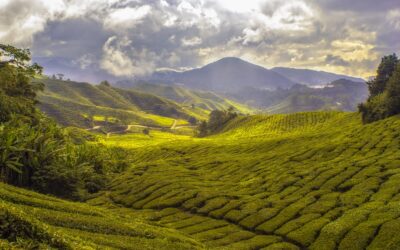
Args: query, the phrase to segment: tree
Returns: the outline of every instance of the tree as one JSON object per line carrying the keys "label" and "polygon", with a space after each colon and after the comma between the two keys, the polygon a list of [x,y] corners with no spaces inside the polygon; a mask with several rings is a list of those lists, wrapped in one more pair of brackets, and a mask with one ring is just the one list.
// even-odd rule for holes
{"label": "tree", "polygon": [[30,52],[26,49],[18,49],[8,45],[0,44],[0,122],[4,122],[8,120],[13,113],[20,114],[33,118],[35,114],[36,94],[37,91],[43,90],[44,85],[40,83],[32,83],[31,79],[42,73],[42,67],[36,64],[29,64],[30,58]]}
{"label": "tree", "polygon": [[235,112],[233,107],[231,107],[227,110],[214,110],[209,114],[209,118],[208,122],[203,121],[199,124],[198,129],[198,136],[201,137],[205,136],[212,133],[215,133],[221,130],[222,127],[228,122],[236,117],[237,117],[237,113]]}
{"label": "tree", "polygon": [[384,56],[377,70],[377,74],[375,78],[367,83],[370,91],[370,95],[365,103],[361,103],[358,107],[359,111],[362,115],[362,119],[364,123],[367,123],[379,120],[400,113],[400,76],[399,61],[396,55],[393,54],[388,56]]}
{"label": "tree", "polygon": [[381,61],[380,65],[378,66],[377,73],[376,77],[374,79],[367,82],[368,88],[369,86],[370,98],[372,98],[384,92],[387,83],[394,71],[398,62],[398,58],[397,58],[396,54],[391,54],[393,55],[384,56]]}
{"label": "tree", "polygon": [[57,74],[59,80],[63,80],[64,74],[60,73]]}
{"label": "tree", "polygon": [[145,128],[142,130],[143,134],[148,135],[150,134],[150,130],[147,128]]}
{"label": "tree", "polygon": [[388,116],[395,115],[400,113],[400,63],[398,63],[395,70],[394,71],[387,84],[387,92],[386,96],[387,100],[386,104],[387,106],[387,114]]}
{"label": "tree", "polygon": [[100,85],[110,87],[111,86],[109,82],[106,80],[104,80],[100,82]]}
{"label": "tree", "polygon": [[197,129],[197,136],[199,137],[203,137],[207,135],[208,133],[208,129],[207,122],[203,120],[204,121],[201,121]]}
{"label": "tree", "polygon": [[188,120],[188,122],[192,125],[196,125],[197,123],[197,119],[195,117],[191,116],[190,116]]}

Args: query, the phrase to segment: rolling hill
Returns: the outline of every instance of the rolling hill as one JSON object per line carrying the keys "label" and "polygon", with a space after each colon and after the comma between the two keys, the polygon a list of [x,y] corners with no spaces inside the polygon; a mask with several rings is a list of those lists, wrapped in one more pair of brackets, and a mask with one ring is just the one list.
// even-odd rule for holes
{"label": "rolling hill", "polygon": [[93,123],[106,122],[110,122],[120,124],[139,124],[153,126],[171,126],[175,119],[182,120],[187,120],[192,116],[198,118],[204,117],[204,112],[200,109],[183,108],[173,101],[150,94],[132,90],[120,89],[105,85],[92,85],[88,83],[45,79],[38,80],[45,84],[45,90],[39,94],[40,107],[42,111],[54,118],[61,124],[67,126],[74,126],[86,128],[94,126]]}
{"label": "rolling hill", "polygon": [[253,111],[250,107],[233,101],[215,93],[214,92],[206,91],[193,90],[179,86],[175,85],[156,84],[152,84],[147,82],[141,82],[134,85],[132,89],[147,93],[151,93],[158,96],[163,97],[167,99],[172,100],[186,107],[189,107],[193,105],[201,108],[208,111],[211,111],[216,109],[221,110],[227,109],[232,106],[237,110],[242,113],[252,113]]}
{"label": "rolling hill", "polygon": [[239,117],[229,123],[220,134],[203,139],[188,139],[165,143],[148,144],[132,149],[135,156],[134,167],[115,179],[103,194],[89,202],[94,205],[109,206],[121,206],[132,209],[140,217],[150,219],[160,226],[175,229],[203,244],[210,249],[395,249],[400,243],[400,236],[396,233],[400,228],[400,202],[399,152],[400,136],[398,129],[400,118],[394,117],[367,125],[362,125],[358,114],[335,112],[315,112],[268,116],[264,115]]}

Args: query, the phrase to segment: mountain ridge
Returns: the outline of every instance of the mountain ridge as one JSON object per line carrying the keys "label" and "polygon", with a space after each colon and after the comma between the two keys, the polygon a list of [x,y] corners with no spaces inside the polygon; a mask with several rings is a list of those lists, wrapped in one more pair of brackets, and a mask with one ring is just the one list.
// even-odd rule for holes
{"label": "mountain ridge", "polygon": [[[287,89],[298,83],[309,86],[324,85],[336,80],[343,79],[359,82],[366,82],[361,78],[330,72],[307,69],[303,69],[283,67],[274,67],[269,69],[237,57],[225,57],[200,67],[184,71],[170,70],[165,69],[156,71],[152,75],[140,79],[154,83],[173,84],[181,85],[189,88],[226,93],[238,92],[247,87],[272,90],[277,89]],[[125,82],[129,85],[129,81]]]}

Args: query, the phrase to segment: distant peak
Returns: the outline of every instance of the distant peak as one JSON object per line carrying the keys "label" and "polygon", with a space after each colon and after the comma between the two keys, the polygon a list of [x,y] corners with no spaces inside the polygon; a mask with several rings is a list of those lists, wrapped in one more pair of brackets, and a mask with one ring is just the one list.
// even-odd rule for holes
{"label": "distant peak", "polygon": [[222,58],[216,61],[217,62],[244,62],[249,63],[244,60],[240,58],[236,57],[225,57],[223,58]]}

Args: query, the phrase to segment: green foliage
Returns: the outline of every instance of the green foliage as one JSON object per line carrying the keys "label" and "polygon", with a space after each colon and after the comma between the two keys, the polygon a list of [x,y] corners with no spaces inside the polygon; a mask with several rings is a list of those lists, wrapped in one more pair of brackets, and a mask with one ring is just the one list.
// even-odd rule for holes
{"label": "green foliage", "polygon": [[32,188],[39,191],[73,199],[82,199],[89,193],[95,193],[104,188],[110,174],[121,171],[127,167],[129,158],[124,155],[127,151],[95,146],[86,142],[90,135],[80,132],[79,136],[71,130],[64,130],[60,128],[51,120],[45,117],[35,109],[36,99],[36,93],[41,85],[31,84],[30,79],[41,72],[40,67],[36,65],[30,65],[26,63],[30,58],[29,51],[15,48],[11,46],[4,46],[0,44],[0,53],[10,60],[0,63],[0,118],[0,181],[16,185]]}
{"label": "green foliage", "polygon": [[384,56],[381,61],[380,65],[378,66],[376,78],[367,82],[369,89],[371,98],[384,92],[386,88],[387,83],[389,79],[392,75],[398,63],[398,59],[396,55],[397,54],[391,54],[393,55]]}
{"label": "green foliage", "polygon": [[235,112],[233,107],[232,106],[227,110],[214,110],[209,114],[209,118],[208,122],[204,121],[202,121],[199,125],[197,129],[197,134],[199,137],[203,137],[210,134],[213,134],[221,130],[225,124],[236,117],[237,117],[237,113]]}
{"label": "green foliage", "polygon": [[395,54],[387,56],[383,57],[381,62],[377,70],[377,76],[372,80],[367,83],[369,87],[370,95],[367,102],[363,103],[358,106],[359,110],[362,114],[363,123],[367,123],[383,119],[400,113],[400,63]]}
{"label": "green foliage", "polygon": [[42,89],[43,85],[39,83],[35,84],[30,84],[30,79],[36,75],[41,73],[41,67],[36,64],[31,65],[27,64],[30,59],[30,54],[29,50],[18,49],[8,45],[0,44],[0,122],[4,122],[10,119],[10,116],[14,113],[22,114],[33,118],[35,113],[36,96],[36,92]]}
{"label": "green foliage", "polygon": [[107,175],[113,172],[119,172],[126,168],[128,162],[117,157],[127,158],[122,155],[125,151],[121,150],[117,154],[116,150],[104,147],[100,147],[86,143],[84,139],[80,138],[81,145],[74,144],[75,138],[71,138],[52,121],[46,118],[40,118],[37,124],[32,124],[28,122],[20,117],[16,117],[11,120],[0,127],[0,152],[1,156],[0,161],[0,167],[1,179],[6,182],[12,184],[29,187],[44,193],[49,193],[60,196],[69,198],[78,199],[82,198],[87,192],[92,193],[97,192],[105,186],[107,179]]}

